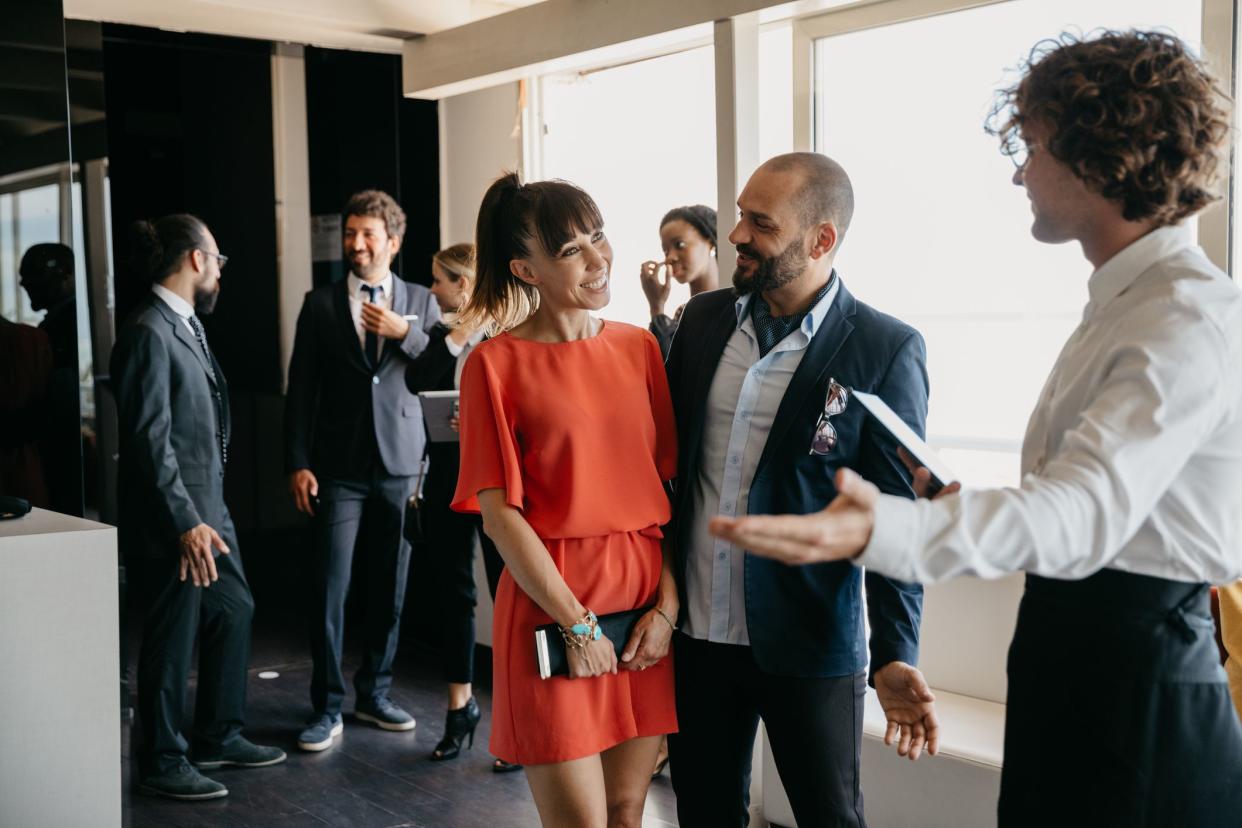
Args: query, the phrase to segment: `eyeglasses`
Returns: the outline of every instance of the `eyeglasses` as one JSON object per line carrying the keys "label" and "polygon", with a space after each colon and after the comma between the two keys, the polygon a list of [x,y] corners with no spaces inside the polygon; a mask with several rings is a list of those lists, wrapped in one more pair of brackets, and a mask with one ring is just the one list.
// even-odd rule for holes
{"label": "eyeglasses", "polygon": [[1008,156],[1018,170],[1024,170],[1029,161],[1031,154],[1040,149],[1042,145],[1037,142],[1027,143],[1018,140]]}
{"label": "eyeglasses", "polygon": [[827,395],[823,409],[818,418],[809,453],[816,455],[826,455],[832,451],[836,444],[838,438],[837,431],[830,422],[830,418],[843,413],[846,409],[849,399],[849,393],[847,389],[839,384],[834,379],[830,378]]}
{"label": "eyeglasses", "polygon": [[219,269],[222,270],[224,269],[229,259],[230,258],[226,255],[210,251],[204,249],[200,249],[200,252],[213,257],[217,260]]}

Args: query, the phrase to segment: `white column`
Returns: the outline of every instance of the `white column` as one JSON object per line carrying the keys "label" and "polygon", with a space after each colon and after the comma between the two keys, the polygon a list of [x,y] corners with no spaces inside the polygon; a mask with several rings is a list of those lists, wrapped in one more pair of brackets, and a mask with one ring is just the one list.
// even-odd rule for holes
{"label": "white column", "polygon": [[[1232,0],[1204,0],[1202,10],[1203,55],[1225,93],[1237,96],[1237,37],[1242,31],[1242,21],[1238,16],[1236,3]],[[1232,248],[1236,186],[1232,173],[1238,168],[1236,131],[1230,135],[1230,148],[1221,176],[1222,203],[1214,205],[1201,214],[1198,224],[1198,241],[1211,260],[1219,267],[1237,278],[1230,268],[1237,258]],[[1239,115],[1235,107],[1233,115],[1233,123],[1236,130]]]}
{"label": "white column", "polygon": [[286,375],[292,352],[297,318],[305,294],[312,286],[311,228],[304,50],[302,45],[274,44],[271,58],[274,167],[279,313],[278,320],[280,332],[282,376]]}
{"label": "white column", "polygon": [[752,13],[714,22],[715,78],[716,82],[718,259],[720,272],[724,280],[731,280],[735,268],[736,252],[726,238],[735,225],[737,197],[759,162],[758,149],[759,108],[758,103],[758,15]]}

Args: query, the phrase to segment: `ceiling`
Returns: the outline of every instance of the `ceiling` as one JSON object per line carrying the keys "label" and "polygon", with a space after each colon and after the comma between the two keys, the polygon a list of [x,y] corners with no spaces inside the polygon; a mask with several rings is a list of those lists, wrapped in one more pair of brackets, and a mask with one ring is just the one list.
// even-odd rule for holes
{"label": "ceiling", "polygon": [[403,39],[418,34],[430,34],[535,3],[540,0],[64,0],[64,15],[69,18],[146,26],[171,30],[226,35],[337,48],[400,53]]}

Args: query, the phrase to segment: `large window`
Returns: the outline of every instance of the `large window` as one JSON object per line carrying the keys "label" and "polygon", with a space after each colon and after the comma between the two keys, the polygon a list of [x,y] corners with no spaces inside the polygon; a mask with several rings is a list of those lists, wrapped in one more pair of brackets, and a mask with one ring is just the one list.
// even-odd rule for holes
{"label": "large window", "polygon": [[[637,275],[643,260],[662,260],[658,231],[660,218],[672,207],[697,203],[713,205],[716,197],[715,117],[713,53],[710,46],[585,74],[546,76],[542,82],[543,129],[542,177],[567,179],[584,188],[599,204],[614,253],[611,301],[603,316],[644,326],[649,322],[648,308]],[[675,285],[667,308],[670,314],[688,295],[686,287]]]}
{"label": "large window", "polygon": [[[658,232],[660,218],[672,207],[699,203],[717,207],[714,57],[710,46],[591,72],[544,76],[541,80],[542,133],[539,137],[540,178],[564,178],[586,189],[599,203],[614,252],[612,299],[603,316],[646,327],[650,314],[637,277],[642,261],[663,259]],[[759,37],[759,152],[763,158],[792,149],[791,33],[788,23],[767,27]],[[670,314],[688,298],[688,288],[674,283],[667,309]],[[732,274],[721,274],[722,284],[728,284]]]}
{"label": "large window", "polygon": [[838,260],[839,272],[857,297],[916,326],[926,336],[932,397],[928,425],[929,437],[966,483],[1014,485],[1018,478],[1018,451],[1028,416],[1062,344],[1079,321],[1091,269],[1076,245],[1048,246],[1030,237],[1031,213],[1023,190],[1012,183],[1014,167],[982,128],[994,91],[1016,79],[1015,69],[1037,41],[1069,29],[1087,33],[1097,28],[1163,27],[1197,46],[1201,37],[1199,0],[1019,0],[816,39],[814,53],[814,147],[840,161],[851,175],[856,193],[856,216]]}

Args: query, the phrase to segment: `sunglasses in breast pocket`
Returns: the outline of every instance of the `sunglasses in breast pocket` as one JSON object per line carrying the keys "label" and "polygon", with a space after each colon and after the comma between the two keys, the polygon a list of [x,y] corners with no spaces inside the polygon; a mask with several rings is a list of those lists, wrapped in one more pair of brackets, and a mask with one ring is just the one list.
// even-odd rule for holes
{"label": "sunglasses in breast pocket", "polygon": [[825,402],[817,421],[812,440],[809,455],[828,455],[835,447],[838,440],[838,434],[830,419],[844,412],[848,404],[850,395],[848,389],[841,385],[834,379],[830,378]]}

